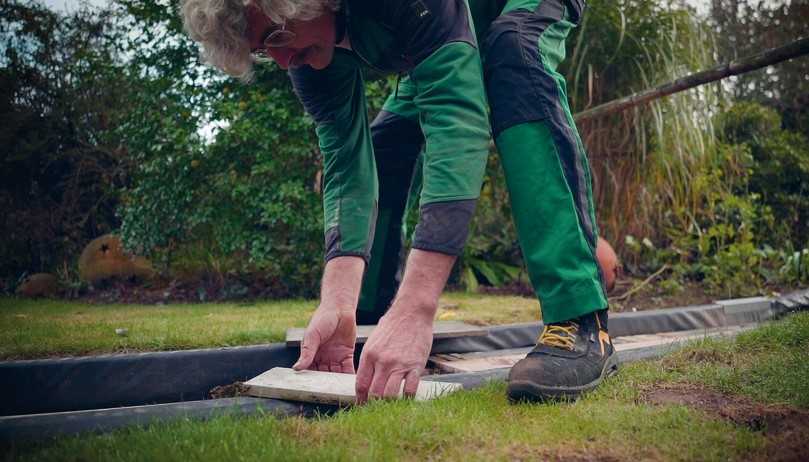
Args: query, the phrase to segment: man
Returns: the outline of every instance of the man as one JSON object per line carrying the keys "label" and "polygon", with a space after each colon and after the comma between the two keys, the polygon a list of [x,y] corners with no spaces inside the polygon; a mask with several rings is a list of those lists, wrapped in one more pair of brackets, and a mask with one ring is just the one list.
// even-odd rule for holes
{"label": "man", "polygon": [[[361,353],[356,385],[358,401],[400,394],[414,395],[431,347],[433,321],[442,289],[464,244],[483,178],[490,134],[486,97],[491,111],[492,132],[503,163],[523,255],[543,311],[544,328],[533,351],[511,369],[507,394],[513,400],[573,397],[593,388],[618,367],[607,329],[607,302],[595,251],[597,235],[587,159],[567,105],[564,79],[555,69],[564,56],[565,37],[582,15],[583,0],[440,0],[302,0],[255,0],[245,5],[239,0],[184,0],[183,11],[186,28],[193,39],[203,45],[205,58],[230,74],[248,79],[255,55],[264,55],[288,71],[295,91],[314,120],[324,161],[324,199],[326,258],[320,305],[310,321],[295,368],[352,373],[358,304],[365,274],[360,320],[379,322]],[[404,76],[376,119],[368,125],[362,75],[363,66]],[[419,217],[400,285],[396,276],[401,248],[401,225],[415,168],[420,175]]]}

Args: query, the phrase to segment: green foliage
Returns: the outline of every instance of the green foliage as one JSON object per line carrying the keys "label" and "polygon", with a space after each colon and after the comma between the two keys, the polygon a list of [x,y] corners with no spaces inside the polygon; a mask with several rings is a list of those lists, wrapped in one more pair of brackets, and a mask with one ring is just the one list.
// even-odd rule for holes
{"label": "green foliage", "polygon": [[755,104],[741,103],[718,115],[716,125],[720,142],[712,146],[711,161],[696,164],[699,168],[692,172],[690,186],[700,194],[694,197],[697,203],[676,207],[664,216],[662,244],[658,248],[652,245],[641,246],[631,235],[626,239],[627,267],[631,272],[642,273],[656,270],[667,263],[672,269],[670,288],[675,292],[680,281],[689,280],[701,281],[709,292],[719,296],[734,297],[758,294],[773,286],[800,285],[808,281],[805,219],[809,186],[806,166],[809,161],[806,139],[798,134],[782,130],[780,119],[774,111]]}
{"label": "green foliage", "polygon": [[498,287],[520,281],[526,282],[527,276],[523,267],[515,226],[512,219],[508,193],[499,155],[493,152],[488,158],[486,174],[475,214],[470,227],[470,236],[462,256],[459,260],[457,281],[469,291],[476,291],[480,284]]}
{"label": "green foliage", "polygon": [[[577,111],[648,88],[649,79],[653,85],[668,79],[662,71],[668,60],[674,59],[680,67],[690,67],[694,64],[691,53],[684,49],[694,43],[687,35],[696,32],[691,30],[693,19],[690,11],[677,2],[663,2],[652,0],[623,0],[619,1],[599,0],[589,0],[582,23],[573,32],[567,44],[569,59],[562,64],[560,71],[567,77],[572,107]],[[702,42],[699,46],[709,50],[709,43]]]}
{"label": "green foliage", "polygon": [[0,28],[4,31],[0,60],[0,161],[0,232],[0,277],[15,279],[23,272],[51,271],[72,261],[88,241],[117,227],[114,209],[117,203],[117,190],[126,182],[129,165],[126,148],[114,137],[109,136],[111,128],[120,122],[120,108],[125,107],[133,85],[116,61],[119,55],[115,42],[121,38],[116,27],[116,17],[108,10],[79,9],[68,15],[57,15],[38,3],[10,1],[0,3]]}
{"label": "green foliage", "polygon": [[[152,116],[153,126],[139,130],[140,163],[120,210],[123,235],[129,247],[171,262],[195,253],[212,272],[250,272],[275,281],[274,286],[283,288],[277,295],[311,296],[316,293],[322,265],[323,230],[320,192],[322,167],[313,125],[292,92],[286,73],[274,64],[257,64],[255,80],[249,86],[224,78],[208,67],[201,67],[189,50],[198,50],[183,34],[175,8],[152,0],[121,0],[128,14],[162,32],[129,43],[133,50],[152,50],[138,53],[138,64],[155,76],[151,95],[161,95],[161,104],[178,108],[169,112],[184,114],[183,123]],[[372,78],[367,85],[371,116],[379,109],[392,86],[392,79]],[[210,140],[200,139],[197,133],[202,124],[211,129]],[[208,82],[200,89],[196,83],[200,81]],[[187,72],[196,73],[190,81]]]}
{"label": "green foliage", "polygon": [[739,103],[718,117],[721,130],[721,138],[727,142],[740,145],[749,149],[755,165],[751,172],[749,186],[751,191],[761,196],[762,202],[771,208],[776,219],[782,226],[776,230],[784,241],[793,241],[799,245],[809,245],[809,170],[809,140],[802,134],[782,129],[780,116],[772,109],[753,103]]}
{"label": "green foliage", "polygon": [[781,129],[781,119],[775,111],[755,103],[747,102],[741,102],[735,104],[718,116],[717,127],[720,140],[729,144],[739,144],[749,142],[761,143]]}
{"label": "green foliage", "polygon": [[[718,41],[718,62],[726,62],[746,56],[754,55],[765,49],[786,45],[798,39],[807,37],[806,25],[809,20],[809,2],[801,0],[712,0],[709,19]],[[727,87],[736,101],[754,101],[776,109],[783,119],[785,128],[805,134],[809,133],[809,82],[806,78],[809,73],[809,59],[798,58],[737,76],[733,85]]]}
{"label": "green foliage", "polygon": [[[250,87],[236,82],[199,62],[196,45],[183,34],[177,3],[164,0],[117,0],[106,7],[63,15],[21,1],[0,4],[7,41],[0,63],[0,139],[8,149],[1,154],[0,205],[6,213],[0,220],[4,240],[0,244],[0,274],[12,284],[23,271],[59,270],[65,274],[84,243],[119,226],[127,246],[177,269],[201,268],[211,273],[249,272],[281,282],[283,295],[310,295],[316,292],[322,257],[321,163],[311,121],[304,115],[284,72],[273,65],[262,66]],[[759,91],[779,113],[757,106],[739,104],[717,119],[718,143],[710,116],[723,105],[720,87],[709,87],[675,96],[609,125],[601,121],[581,128],[593,158],[601,227],[636,273],[655,271],[667,263],[678,277],[706,280],[713,290],[749,291],[777,281],[805,282],[809,207],[807,189],[809,146],[804,135],[782,129],[779,114],[793,127],[799,110],[786,111],[777,100],[796,93],[780,83],[772,94]],[[714,64],[713,41],[703,22],[679,2],[591,0],[586,18],[568,41],[569,58],[563,65],[574,107],[580,110]],[[453,279],[472,290],[480,284],[498,286],[526,280],[498,156],[492,154],[467,247]],[[366,86],[371,117],[378,111],[397,79],[370,75]],[[777,7],[755,17],[761,20],[788,20]],[[714,26],[740,34],[728,16]],[[621,237],[640,236],[637,249]]]}
{"label": "green foliage", "polygon": [[286,75],[273,65],[257,70],[256,83],[250,86],[225,82],[221,87],[223,98],[213,106],[215,118],[227,122],[215,134],[212,142],[189,147],[183,152],[177,152],[177,144],[172,144],[173,155],[155,155],[142,164],[133,186],[127,193],[127,205],[121,210],[124,217],[123,231],[130,244],[148,251],[169,251],[201,241],[213,259],[233,254],[229,271],[260,271],[263,276],[281,280],[288,294],[313,295],[319,275],[322,250],[322,217],[319,194],[319,175],[320,163],[311,121],[304,117],[286,81]]}
{"label": "green foliage", "polygon": [[760,294],[767,283],[776,283],[781,281],[767,279],[768,270],[775,264],[770,256],[760,250],[763,239],[755,231],[767,229],[771,226],[772,218],[767,207],[762,205],[755,194],[739,196],[727,191],[718,190],[706,200],[711,204],[704,214],[695,217],[695,223],[686,230],[669,229],[671,244],[668,251],[662,252],[674,266],[674,276],[686,279],[702,281],[709,292],[727,298]]}

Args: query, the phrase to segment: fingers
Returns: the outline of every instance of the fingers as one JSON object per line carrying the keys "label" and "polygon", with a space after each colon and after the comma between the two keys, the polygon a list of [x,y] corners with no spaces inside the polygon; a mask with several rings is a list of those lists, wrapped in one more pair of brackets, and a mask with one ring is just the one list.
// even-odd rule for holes
{"label": "fingers", "polygon": [[[301,344],[301,352],[298,361],[293,365],[293,369],[298,371],[313,368],[311,369],[316,369],[312,364],[320,346],[321,340],[318,330],[306,328],[303,340]],[[325,370],[328,371],[328,364]]]}
{"label": "fingers", "polygon": [[382,397],[386,399],[396,398],[400,397],[400,393],[402,389],[402,382],[404,378],[404,372],[395,372],[390,374],[388,378],[383,392]]}
{"label": "fingers", "polygon": [[389,374],[386,370],[380,369],[379,364],[375,365],[373,380],[372,380],[368,392],[368,399],[378,399],[383,397]]}
{"label": "fingers", "polygon": [[342,370],[343,373],[352,374],[356,373],[355,372],[354,364],[353,360],[353,356],[349,356],[341,362],[341,366]]}
{"label": "fingers", "polygon": [[321,363],[317,363],[312,366],[312,368],[322,371],[326,371],[336,373],[341,373],[354,374],[353,358],[350,357],[338,362],[333,361]]}
{"label": "fingers", "polygon": [[374,374],[373,364],[369,362],[365,361],[363,356],[360,361],[359,370],[357,371],[356,382],[356,396],[357,404],[364,404],[368,399],[368,395],[370,387]]}
{"label": "fingers", "polygon": [[416,370],[410,370],[405,377],[404,390],[404,397],[415,398],[419,383],[420,379],[420,371]]}

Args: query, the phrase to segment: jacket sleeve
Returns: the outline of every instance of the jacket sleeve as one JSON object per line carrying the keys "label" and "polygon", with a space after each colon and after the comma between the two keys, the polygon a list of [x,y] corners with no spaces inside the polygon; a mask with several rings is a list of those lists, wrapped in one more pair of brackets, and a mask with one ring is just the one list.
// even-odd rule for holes
{"label": "jacket sleeve", "polygon": [[289,74],[295,91],[306,110],[315,120],[320,149],[323,156],[324,174],[323,202],[324,209],[325,257],[326,261],[338,256],[360,256],[369,261],[377,210],[378,189],[376,169],[368,123],[363,80],[359,64],[350,53],[336,48],[333,62],[324,70],[315,70],[306,66],[290,70]]}
{"label": "jacket sleeve", "polygon": [[411,17],[406,26],[421,32],[407,34],[413,37],[408,53],[415,58],[415,66],[410,73],[410,79],[415,88],[413,101],[418,109],[419,119],[426,141],[423,166],[423,187],[421,195],[419,222],[415,230],[412,247],[454,255],[461,253],[467,237],[468,229],[483,180],[490,141],[490,130],[481,64],[473,27],[465,0],[420,0],[427,12]]}

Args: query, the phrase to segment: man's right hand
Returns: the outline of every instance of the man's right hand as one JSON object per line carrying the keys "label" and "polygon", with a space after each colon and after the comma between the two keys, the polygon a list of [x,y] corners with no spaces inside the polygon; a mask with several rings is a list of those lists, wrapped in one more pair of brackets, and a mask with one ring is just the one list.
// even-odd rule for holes
{"label": "man's right hand", "polygon": [[314,370],[349,373],[353,374],[355,370],[353,360],[356,337],[356,310],[365,264],[363,258],[351,256],[341,256],[329,260],[325,266],[321,292],[321,303],[310,321],[303,338],[300,357],[293,368],[299,370],[309,369]]}
{"label": "man's right hand", "polygon": [[353,307],[349,309],[340,309],[321,304],[313,316],[305,332],[301,346],[301,354],[293,369],[298,370],[308,369],[353,374],[355,370],[353,361],[356,338],[356,316]]}

